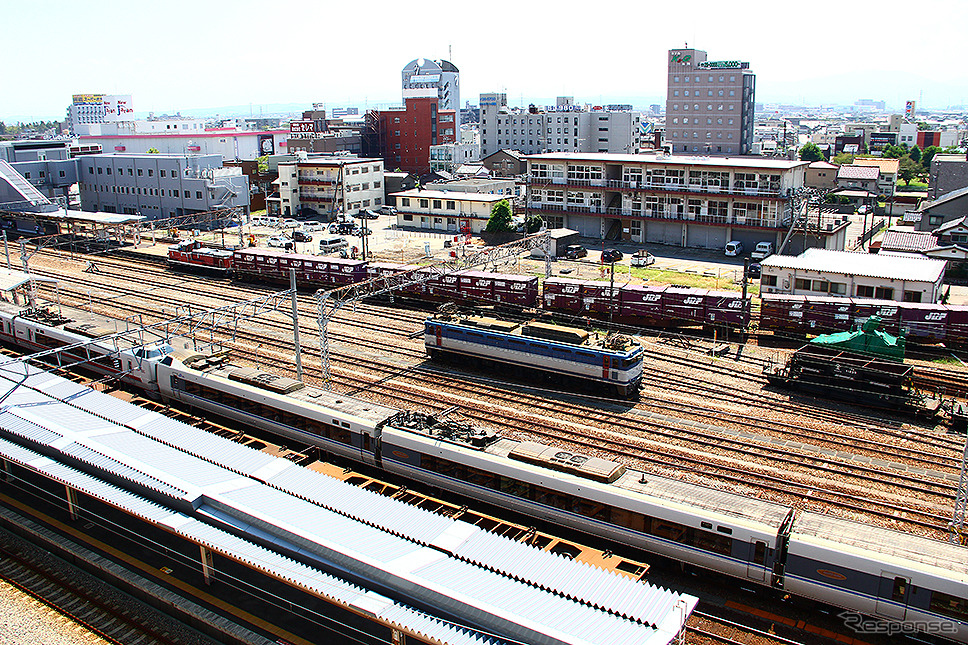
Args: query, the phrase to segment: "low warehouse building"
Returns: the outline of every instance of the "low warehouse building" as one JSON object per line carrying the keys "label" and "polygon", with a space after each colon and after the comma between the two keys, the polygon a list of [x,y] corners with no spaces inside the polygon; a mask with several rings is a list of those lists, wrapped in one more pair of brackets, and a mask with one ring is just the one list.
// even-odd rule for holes
{"label": "low warehouse building", "polygon": [[825,295],[929,303],[937,302],[942,294],[942,284],[946,261],[923,258],[838,251],[812,248],[797,256],[773,255],[762,261],[761,293],[778,293],[794,295]]}

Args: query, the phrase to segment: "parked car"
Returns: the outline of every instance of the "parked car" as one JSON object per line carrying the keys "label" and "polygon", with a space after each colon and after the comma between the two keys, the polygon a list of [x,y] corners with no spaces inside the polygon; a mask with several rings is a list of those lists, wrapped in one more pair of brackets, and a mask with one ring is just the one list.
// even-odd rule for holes
{"label": "parked car", "polygon": [[275,235],[267,238],[267,246],[271,248],[282,248],[288,250],[293,248],[294,246],[293,240],[284,235]]}
{"label": "parked car", "polygon": [[292,237],[293,241],[298,242],[312,242],[313,236],[306,231],[299,229],[293,230]]}
{"label": "parked car", "polygon": [[656,260],[655,256],[646,250],[640,249],[633,254],[630,259],[631,266],[635,266],[644,267],[653,264]]}
{"label": "parked car", "polygon": [[353,234],[357,226],[356,222],[348,221],[341,221],[330,224],[329,231],[331,234],[346,235]]}
{"label": "parked car", "polygon": [[329,253],[340,249],[344,249],[348,246],[348,242],[344,237],[332,235],[320,237],[319,244],[319,251],[322,253]]}
{"label": "parked car", "polygon": [[297,219],[287,218],[280,221],[278,225],[281,228],[297,228],[301,226],[300,222]]}
{"label": "parked car", "polygon": [[762,267],[760,263],[752,263],[748,265],[746,274],[748,279],[760,279],[762,271]]}
{"label": "parked car", "polygon": [[774,251],[772,242],[766,241],[760,241],[756,246],[750,257],[754,260],[762,260],[773,254]]}
{"label": "parked car", "polygon": [[395,207],[388,205],[383,205],[377,209],[378,212],[385,215],[395,216],[398,213]]}
{"label": "parked car", "polygon": [[565,254],[566,259],[577,259],[585,257],[589,254],[586,248],[580,245],[570,245],[566,247]]}
{"label": "parked car", "polygon": [[742,242],[733,240],[727,243],[724,250],[727,257],[736,257],[742,254],[744,248]]}
{"label": "parked car", "polygon": [[311,232],[316,231],[323,231],[327,229],[327,225],[323,222],[315,221],[306,221],[303,225],[303,230]]}

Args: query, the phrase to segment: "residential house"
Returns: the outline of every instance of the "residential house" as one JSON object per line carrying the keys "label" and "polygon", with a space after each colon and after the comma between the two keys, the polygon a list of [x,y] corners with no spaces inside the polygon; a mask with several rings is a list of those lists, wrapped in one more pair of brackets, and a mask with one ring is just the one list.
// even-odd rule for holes
{"label": "residential house", "polygon": [[810,163],[806,169],[804,183],[805,187],[831,190],[838,187],[837,176],[839,166],[822,160]]}
{"label": "residential house", "polygon": [[921,215],[915,229],[922,231],[932,231],[945,223],[964,217],[968,212],[968,186],[945,194],[930,202],[922,203],[917,212]]}

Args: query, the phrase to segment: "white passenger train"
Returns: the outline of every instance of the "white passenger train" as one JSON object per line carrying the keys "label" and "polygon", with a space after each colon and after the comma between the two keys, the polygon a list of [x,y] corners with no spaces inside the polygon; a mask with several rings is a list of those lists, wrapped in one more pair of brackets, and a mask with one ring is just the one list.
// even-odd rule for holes
{"label": "white passenger train", "polygon": [[[69,352],[92,370],[117,377],[164,398],[321,448],[327,451],[454,492],[721,573],[830,604],[892,622],[894,632],[917,630],[968,643],[968,551],[964,547],[821,515],[795,511],[788,507],[629,469],[623,465],[538,444],[507,439],[489,433],[310,387],[300,382],[158,342],[143,346],[112,343],[92,344]],[[81,342],[107,329],[36,312],[25,315],[13,304],[0,303],[0,339],[34,352]]]}

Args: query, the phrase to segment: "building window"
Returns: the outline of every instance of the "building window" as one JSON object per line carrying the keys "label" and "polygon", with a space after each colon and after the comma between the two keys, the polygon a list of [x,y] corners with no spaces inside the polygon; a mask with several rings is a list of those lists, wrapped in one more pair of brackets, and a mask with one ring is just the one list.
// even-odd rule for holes
{"label": "building window", "polygon": [[890,300],[894,300],[894,289],[886,287],[877,287],[874,292],[875,296],[874,297],[878,299]]}
{"label": "building window", "polygon": [[166,176],[166,170],[162,169],[160,171],[160,177],[165,178]]}
{"label": "building window", "polygon": [[196,199],[201,200],[202,198],[202,192],[200,191],[196,191]]}
{"label": "building window", "polygon": [[874,287],[867,285],[858,285],[857,290],[857,297],[872,298],[874,297]]}
{"label": "building window", "polygon": [[112,173],[112,169],[111,167],[107,167],[106,169],[106,173],[107,175],[111,175]]}
{"label": "building window", "polygon": [[455,201],[449,200],[446,203],[446,208],[449,210],[455,210],[456,206]]}
{"label": "building window", "polygon": [[436,209],[441,209],[442,207],[442,201],[440,200],[435,199],[434,201],[433,199],[433,208]]}
{"label": "building window", "polygon": [[421,199],[420,198],[419,203],[420,208],[424,208],[425,209],[429,207],[429,200],[427,199]]}
{"label": "building window", "polygon": [[154,175],[154,170],[152,169],[148,169],[148,176],[151,177]]}
{"label": "building window", "polygon": [[811,280],[807,279],[797,278],[795,282],[795,290],[811,290]]}
{"label": "building window", "polygon": [[777,286],[777,275],[763,275],[761,279],[761,286],[770,286],[774,287]]}
{"label": "building window", "polygon": [[89,174],[94,174],[94,167],[89,167]]}

